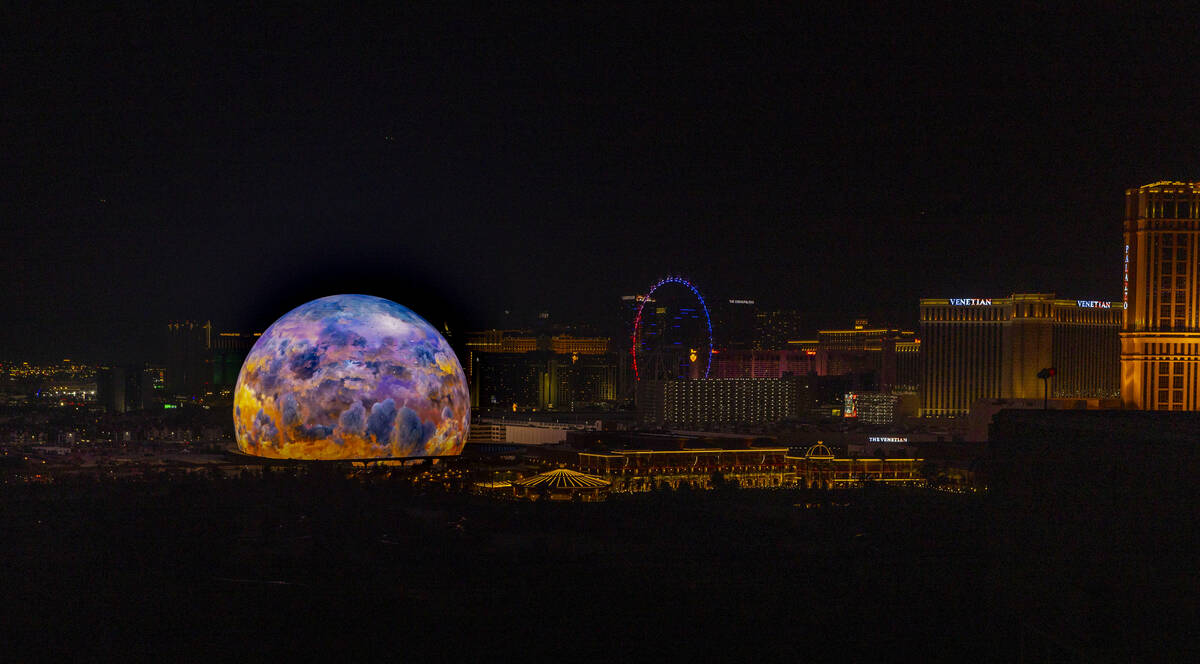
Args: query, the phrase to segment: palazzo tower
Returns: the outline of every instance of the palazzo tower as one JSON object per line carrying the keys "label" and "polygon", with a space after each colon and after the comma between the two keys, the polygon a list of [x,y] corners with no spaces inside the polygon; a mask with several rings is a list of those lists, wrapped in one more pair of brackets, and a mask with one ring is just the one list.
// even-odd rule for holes
{"label": "palazzo tower", "polygon": [[1121,338],[1121,394],[1126,409],[1200,411],[1200,289],[1197,281],[1200,276],[1200,183],[1162,181],[1127,190],[1124,224],[1124,311]]}

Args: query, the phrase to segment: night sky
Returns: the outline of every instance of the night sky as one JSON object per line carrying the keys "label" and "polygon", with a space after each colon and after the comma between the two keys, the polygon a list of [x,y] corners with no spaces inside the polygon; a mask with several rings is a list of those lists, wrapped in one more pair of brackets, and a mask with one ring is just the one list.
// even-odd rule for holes
{"label": "night sky", "polygon": [[142,9],[7,16],[0,43],[6,100],[1,114],[3,271],[0,359],[160,360],[167,319],[211,319],[219,329],[255,331],[307,299],[342,291],[384,296],[458,329],[506,324],[500,313],[550,311],[554,320],[611,324],[620,295],[639,292],[665,273],[684,273],[712,298],[741,297],[810,313],[814,328],[862,315],[899,325],[914,325],[919,297],[990,297],[1034,289],[1082,299],[1120,299],[1123,191],[1160,179],[1200,180],[1200,49],[1194,12],[1066,15],[1042,11],[1034,2],[1008,14],[959,14],[949,5],[915,13],[882,3],[847,14],[731,14],[703,7],[679,11],[555,9],[492,15],[421,12],[354,16],[301,11],[246,15],[198,9],[172,14],[147,3]]}

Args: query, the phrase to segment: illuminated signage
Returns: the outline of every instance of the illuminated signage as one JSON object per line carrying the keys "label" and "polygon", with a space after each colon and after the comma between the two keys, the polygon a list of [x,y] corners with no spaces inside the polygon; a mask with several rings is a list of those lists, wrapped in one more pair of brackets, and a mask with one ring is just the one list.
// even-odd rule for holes
{"label": "illuminated signage", "polygon": [[754,305],[755,301],[751,300],[737,299],[730,299],[728,302],[731,304]]}
{"label": "illuminated signage", "polygon": [[951,298],[950,301],[951,305],[958,306],[988,306],[992,305],[992,300],[989,298]]}
{"label": "illuminated signage", "polygon": [[887,436],[868,436],[868,442],[875,443],[908,443],[908,437]]}
{"label": "illuminated signage", "polygon": [[857,394],[853,393],[846,393],[844,399],[844,418],[857,418]]}
{"label": "illuminated signage", "polygon": [[1077,306],[1081,308],[1097,308],[1108,309],[1112,308],[1112,302],[1104,301],[1077,300]]}
{"label": "illuminated signage", "polygon": [[1129,253],[1130,247],[1127,243],[1124,247],[1124,265],[1123,288],[1123,308],[1128,310],[1129,288],[1129,262],[1130,264]]}

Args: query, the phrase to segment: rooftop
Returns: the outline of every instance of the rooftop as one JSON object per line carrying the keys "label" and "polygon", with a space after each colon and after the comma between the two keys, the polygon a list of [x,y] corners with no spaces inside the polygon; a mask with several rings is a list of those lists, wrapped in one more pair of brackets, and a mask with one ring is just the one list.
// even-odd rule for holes
{"label": "rooftop", "polygon": [[592,489],[608,487],[610,482],[594,476],[567,469],[560,468],[527,478],[514,481],[513,484],[529,488],[566,489]]}

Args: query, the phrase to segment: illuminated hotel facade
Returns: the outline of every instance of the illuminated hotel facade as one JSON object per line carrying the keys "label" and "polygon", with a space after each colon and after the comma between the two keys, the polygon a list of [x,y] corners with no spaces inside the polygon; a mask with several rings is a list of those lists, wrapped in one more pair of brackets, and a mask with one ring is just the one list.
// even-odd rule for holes
{"label": "illuminated hotel facade", "polygon": [[1200,183],[1158,182],[1127,190],[1124,226],[1124,321],[1121,335],[1121,391],[1124,407],[1148,410],[1200,410],[1200,309],[1198,280],[1200,276]]}
{"label": "illuminated hotel facade", "polygon": [[758,426],[796,417],[799,411],[801,384],[792,378],[759,378],[733,379],[711,378],[694,380],[643,380],[638,385],[639,424],[645,427],[662,429],[707,430],[738,426]]}
{"label": "illuminated hotel facade", "polygon": [[1057,373],[1050,381],[1048,397],[1086,399],[1116,397],[1120,389],[1120,329],[1123,303],[1091,300],[1060,300],[1052,293],[1023,293],[1004,298],[927,298],[920,300],[921,354],[921,417],[954,417],[966,415],[975,401],[982,399],[1042,399],[1044,387],[1037,375],[1040,369],[1054,367]]}
{"label": "illuminated hotel facade", "polygon": [[737,480],[741,487],[762,487],[847,488],[877,482],[923,485],[925,480],[920,471],[923,458],[837,458],[825,444],[819,442],[807,448],[793,449],[784,447],[731,449],[709,448],[661,450],[615,450],[604,452],[578,452],[578,466],[582,471],[609,481],[613,491],[627,493],[647,491],[659,485],[667,485],[674,489],[685,483],[697,488],[711,489],[713,473],[718,472],[727,480]]}

